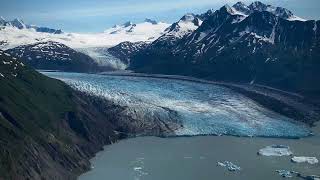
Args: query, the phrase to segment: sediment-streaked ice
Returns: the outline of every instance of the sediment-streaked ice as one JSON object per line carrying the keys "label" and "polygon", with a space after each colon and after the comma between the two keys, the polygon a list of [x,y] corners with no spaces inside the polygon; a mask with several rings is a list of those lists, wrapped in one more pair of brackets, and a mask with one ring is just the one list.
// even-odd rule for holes
{"label": "sediment-streaked ice", "polygon": [[310,132],[309,128],[286,117],[271,111],[259,105],[250,99],[229,89],[215,85],[190,82],[186,81],[154,78],[130,77],[89,74],[57,72],[43,72],[48,76],[62,80],[78,90],[103,97],[120,105],[124,105],[130,107],[133,115],[142,117],[156,116],[165,122],[169,117],[174,116],[184,125],[179,129],[175,131],[176,135],[225,135],[248,136],[283,137],[301,137],[308,136]]}

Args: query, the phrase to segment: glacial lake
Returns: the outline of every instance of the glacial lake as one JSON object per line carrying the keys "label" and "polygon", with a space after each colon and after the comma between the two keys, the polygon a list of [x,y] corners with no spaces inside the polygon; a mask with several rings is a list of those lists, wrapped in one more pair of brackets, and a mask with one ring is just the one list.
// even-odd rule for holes
{"label": "glacial lake", "polygon": [[[254,138],[222,136],[198,136],[196,137],[162,138],[154,137],[140,137],[120,141],[112,145],[105,146],[105,150],[99,153],[91,160],[93,168],[92,170],[80,176],[78,180],[179,180],[279,180],[284,179],[303,180],[300,178],[282,178],[275,170],[287,170],[300,172],[304,175],[320,175],[320,164],[312,165],[305,163],[292,163],[289,156],[277,157],[269,157],[256,155],[260,148],[274,144],[281,144],[289,146],[295,156],[314,156],[320,158],[320,140],[319,136],[310,137],[305,139]],[[217,166],[217,161],[230,161],[241,167],[241,171],[231,172],[222,167]]]}
{"label": "glacial lake", "polygon": [[[250,99],[238,93],[226,88],[211,84],[205,84],[178,80],[138,77],[115,76],[77,73],[51,72],[41,72],[46,75],[62,80],[75,89],[105,98],[121,105],[129,106],[134,112],[139,112],[144,116],[158,116],[164,120],[170,115],[168,109],[173,110],[184,125],[174,133],[178,136],[199,135],[194,137],[174,137],[170,138],[148,137],[140,137],[123,140],[107,146],[92,159],[92,170],[80,176],[78,180],[103,180],[107,179],[116,180],[192,180],[232,179],[259,180],[283,179],[275,170],[287,170],[300,172],[304,175],[320,175],[320,164],[313,165],[305,163],[291,163],[291,156],[275,157],[269,157],[257,155],[259,149],[275,144],[289,146],[295,156],[312,156],[320,158],[320,150],[319,125],[312,129],[291,119],[266,109]],[[240,171],[230,172],[226,168],[216,165],[220,161],[229,161],[241,167]],[[290,179],[301,179],[296,176]],[[223,135],[221,136],[206,136],[208,135]],[[311,131],[315,135],[309,136]],[[301,139],[290,139],[299,137]]]}

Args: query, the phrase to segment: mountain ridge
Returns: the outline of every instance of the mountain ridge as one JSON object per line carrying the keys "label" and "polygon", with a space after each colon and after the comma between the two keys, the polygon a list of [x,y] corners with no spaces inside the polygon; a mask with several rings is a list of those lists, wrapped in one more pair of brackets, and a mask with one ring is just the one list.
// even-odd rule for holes
{"label": "mountain ridge", "polygon": [[74,180],[81,174],[91,169],[90,160],[97,152],[102,150],[103,146],[117,141],[130,135],[141,134],[147,134],[160,136],[172,132],[171,125],[160,122],[156,119],[151,123],[142,119],[136,119],[126,113],[128,107],[123,107],[116,105],[112,102],[87,94],[76,91],[61,81],[50,78],[36,71],[5,52],[0,50],[0,81],[1,85],[0,92],[0,180],[15,179],[30,179],[34,180],[53,179],[51,180],[62,179]]}
{"label": "mountain ridge", "polygon": [[0,26],[9,26],[14,27],[20,29],[32,29],[36,31],[37,32],[47,33],[54,34],[61,34],[63,33],[62,30],[59,29],[59,30],[46,27],[37,27],[39,26],[25,24],[21,19],[17,18],[11,21],[6,21],[1,15],[0,20]]}
{"label": "mountain ridge", "polygon": [[[283,18],[283,14],[278,15],[273,13],[276,11],[254,11],[247,15],[233,11],[232,7],[228,6],[224,6],[215,12],[209,11],[203,15],[204,21],[198,28],[178,41],[166,46],[168,42],[164,40],[160,43],[164,46],[159,49],[155,44],[159,39],[150,44],[146,49],[140,51],[132,60],[129,69],[138,72],[186,75],[213,80],[224,81],[248,83],[259,83],[305,94],[312,96],[318,94],[320,88],[312,82],[317,82],[319,64],[318,60],[320,50],[319,39],[319,29],[320,21],[311,20],[307,21],[294,20]],[[261,9],[271,6],[263,5]],[[254,8],[259,9],[258,7],[252,5]]]}
{"label": "mountain ridge", "polygon": [[14,57],[21,59],[25,63],[35,68],[35,69],[54,70],[78,72],[97,72],[109,70],[112,70],[112,67],[103,66],[97,63],[94,59],[63,44],[56,42],[50,41],[45,42],[40,42],[32,44],[19,46],[5,51],[6,53],[10,54]]}

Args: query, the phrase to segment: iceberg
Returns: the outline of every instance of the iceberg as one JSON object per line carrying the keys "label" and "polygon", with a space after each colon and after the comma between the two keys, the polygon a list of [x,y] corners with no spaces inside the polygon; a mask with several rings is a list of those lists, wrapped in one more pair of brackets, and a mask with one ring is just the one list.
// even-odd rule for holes
{"label": "iceberg", "polygon": [[300,156],[300,157],[298,156],[294,156],[291,160],[292,162],[297,163],[302,163],[317,164],[319,162],[317,158],[315,157],[308,157]]}
{"label": "iceberg", "polygon": [[242,169],[240,167],[236,165],[229,161],[219,162],[221,161],[217,162],[217,165],[221,167],[225,167],[230,171],[239,171]]}
{"label": "iceberg", "polygon": [[259,150],[258,155],[269,156],[289,156],[293,154],[292,151],[291,151],[289,146],[281,145],[270,145],[272,146],[267,146],[264,148]]}
{"label": "iceberg", "polygon": [[288,178],[292,178],[294,176],[299,176],[300,178],[300,173],[295,171],[283,170],[276,170],[276,171],[281,177]]}
{"label": "iceberg", "polygon": [[306,176],[305,179],[308,180],[320,180],[320,176],[312,175],[308,176]]}

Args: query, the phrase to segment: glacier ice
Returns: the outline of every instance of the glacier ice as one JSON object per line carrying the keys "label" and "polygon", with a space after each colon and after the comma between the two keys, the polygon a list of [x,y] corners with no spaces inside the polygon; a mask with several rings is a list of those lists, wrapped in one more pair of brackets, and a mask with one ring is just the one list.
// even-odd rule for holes
{"label": "glacier ice", "polygon": [[317,158],[315,157],[311,157],[299,156],[295,156],[291,158],[291,161],[297,163],[302,163],[317,164],[319,162]]}
{"label": "glacier ice", "polygon": [[302,124],[267,109],[261,106],[252,100],[238,93],[226,88],[216,85],[198,83],[180,80],[154,78],[148,77],[117,76],[90,74],[58,72],[42,72],[51,77],[59,79],[66,82],[72,87],[78,90],[105,98],[123,106],[129,107],[131,111],[131,115],[143,118],[159,118],[165,122],[169,120],[174,116],[174,119],[178,119],[182,126],[174,132],[177,135],[223,135],[246,136],[281,137],[287,137],[292,138],[310,136],[310,129]]}
{"label": "glacier ice", "polygon": [[286,170],[276,170],[276,171],[281,177],[286,178],[291,178],[295,176],[299,176],[301,174],[299,172]]}
{"label": "glacier ice", "polygon": [[226,167],[229,171],[239,171],[242,169],[240,167],[229,161],[219,162],[221,161],[217,162],[217,165],[222,167]]}
{"label": "glacier ice", "polygon": [[293,154],[292,151],[291,151],[289,146],[279,145],[270,145],[272,146],[267,146],[264,148],[259,150],[258,154],[260,155],[267,156],[289,156]]}

